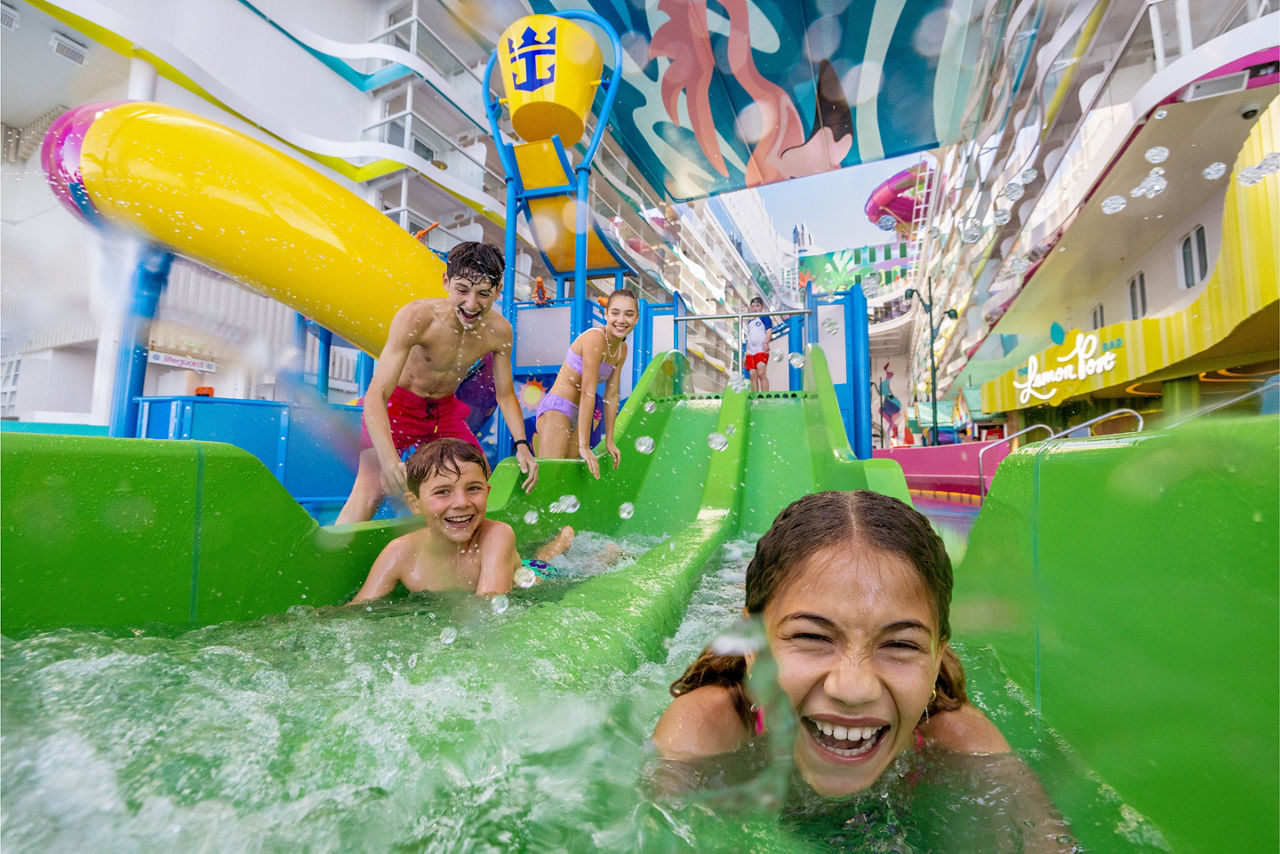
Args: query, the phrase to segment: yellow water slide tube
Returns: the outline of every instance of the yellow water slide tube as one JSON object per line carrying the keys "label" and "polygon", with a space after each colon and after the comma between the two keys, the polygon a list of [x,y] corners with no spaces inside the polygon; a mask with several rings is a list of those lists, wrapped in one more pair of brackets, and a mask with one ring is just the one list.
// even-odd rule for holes
{"label": "yellow water slide tube", "polygon": [[69,208],[97,225],[120,228],[241,281],[300,312],[374,356],[380,351],[397,308],[416,298],[443,296],[444,263],[403,229],[345,187],[265,144],[210,120],[170,106],[145,101],[81,106],[58,118],[47,133],[42,157],[54,191]]}

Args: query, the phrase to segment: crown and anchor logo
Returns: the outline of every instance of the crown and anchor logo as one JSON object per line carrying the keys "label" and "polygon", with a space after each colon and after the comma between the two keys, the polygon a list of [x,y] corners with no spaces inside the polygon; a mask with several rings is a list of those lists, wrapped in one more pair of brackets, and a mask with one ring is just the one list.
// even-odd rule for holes
{"label": "crown and anchor logo", "polygon": [[[541,56],[554,56],[556,48],[556,28],[552,27],[548,32],[545,41],[539,41],[533,27],[527,27],[521,35],[519,46],[509,37],[508,42],[509,59],[513,67],[512,74],[514,89],[531,92],[555,81],[555,63],[546,66],[546,77],[538,76],[538,61]],[[523,82],[521,78],[521,68],[523,72]]]}

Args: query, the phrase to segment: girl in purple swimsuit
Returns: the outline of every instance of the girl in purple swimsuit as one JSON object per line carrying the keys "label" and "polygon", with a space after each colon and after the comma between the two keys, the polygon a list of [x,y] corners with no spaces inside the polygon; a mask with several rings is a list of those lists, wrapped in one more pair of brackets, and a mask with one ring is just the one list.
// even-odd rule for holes
{"label": "girl in purple swimsuit", "polygon": [[620,452],[613,440],[613,429],[618,407],[620,372],[628,353],[626,341],[638,318],[638,300],[630,290],[620,289],[610,294],[606,306],[605,326],[586,330],[572,343],[553,385],[539,404],[536,423],[539,458],[567,458],[576,441],[577,454],[585,461],[592,475],[599,479],[599,462],[589,445],[598,382],[606,382],[603,411],[605,446],[616,468],[620,461]]}

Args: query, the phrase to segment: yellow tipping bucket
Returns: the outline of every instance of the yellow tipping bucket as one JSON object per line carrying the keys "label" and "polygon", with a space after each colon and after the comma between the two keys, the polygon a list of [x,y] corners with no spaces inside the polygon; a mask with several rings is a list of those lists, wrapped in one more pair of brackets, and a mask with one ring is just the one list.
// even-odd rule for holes
{"label": "yellow tipping bucket", "polygon": [[498,42],[499,68],[515,133],[528,142],[545,140],[558,133],[565,148],[578,142],[582,136],[603,68],[602,56],[598,44],[586,30],[571,21],[551,15],[532,15],[517,20],[504,31]]}

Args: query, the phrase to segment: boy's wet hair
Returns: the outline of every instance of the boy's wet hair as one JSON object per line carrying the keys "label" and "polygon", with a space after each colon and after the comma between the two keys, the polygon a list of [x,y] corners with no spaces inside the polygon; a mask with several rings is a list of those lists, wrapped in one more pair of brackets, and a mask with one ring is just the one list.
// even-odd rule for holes
{"label": "boy's wet hair", "polygon": [[632,290],[625,288],[618,288],[610,293],[606,301],[606,308],[612,305],[615,298],[626,298],[630,299],[638,304],[639,301],[637,296]]}
{"label": "boy's wet hair", "polygon": [[472,462],[479,466],[486,480],[490,474],[488,462],[484,454],[475,446],[461,439],[446,437],[428,443],[419,447],[411,456],[406,465],[406,477],[409,489],[412,494],[417,495],[421,484],[433,476],[441,472],[460,477],[462,463]]}
{"label": "boy's wet hair", "polygon": [[495,245],[477,242],[465,242],[457,244],[449,253],[446,268],[446,275],[449,279],[460,276],[475,280],[487,279],[494,286],[501,286],[505,267],[502,252]]}

